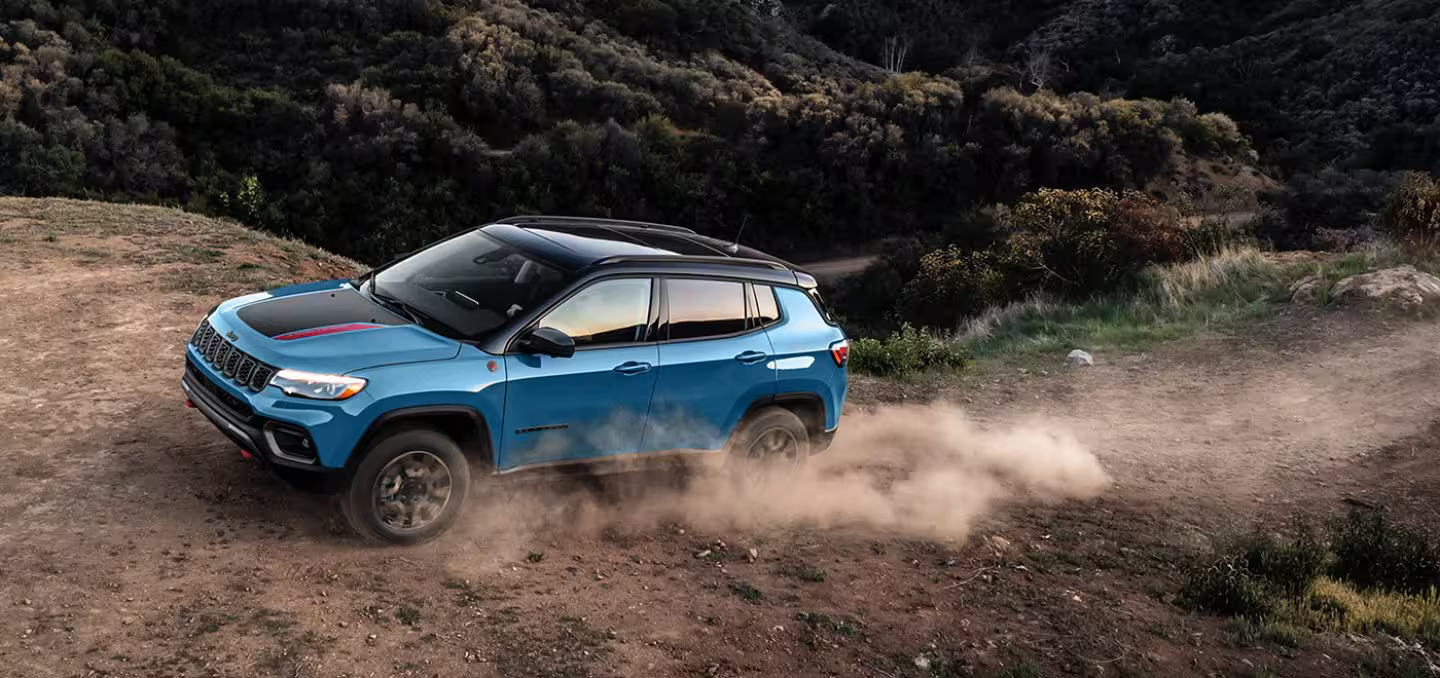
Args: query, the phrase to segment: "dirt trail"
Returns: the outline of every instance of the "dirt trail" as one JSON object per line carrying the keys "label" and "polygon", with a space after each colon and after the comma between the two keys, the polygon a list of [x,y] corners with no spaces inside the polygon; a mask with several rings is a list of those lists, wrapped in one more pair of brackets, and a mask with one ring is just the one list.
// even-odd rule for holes
{"label": "dirt trail", "polygon": [[1211,341],[1155,359],[1121,357],[1117,362],[1067,375],[1009,407],[991,408],[990,419],[1010,420],[1027,413],[1072,430],[1098,454],[1117,481],[1115,492],[1207,502],[1222,501],[1237,508],[1251,502],[1291,502],[1293,482],[1326,476],[1360,454],[1422,431],[1440,411],[1440,323],[1395,323],[1391,329],[1373,326],[1365,318],[1291,318],[1290,325],[1316,323],[1300,337],[1237,347],[1233,342]]}
{"label": "dirt trail", "polygon": [[[1240,347],[1221,341],[1118,362],[1049,378],[1027,378],[947,394],[985,423],[1012,425],[1033,417],[1064,426],[1099,456],[1116,483],[1101,500],[1054,506],[1017,505],[984,521],[1014,545],[928,539],[875,527],[724,529],[626,515],[650,490],[498,488],[464,531],[434,544],[412,549],[372,549],[353,541],[334,523],[325,501],[296,493],[247,463],[204,419],[182,407],[177,384],[183,343],[203,310],[220,298],[282,280],[336,275],[347,263],[220,224],[159,209],[0,199],[0,241],[8,259],[0,275],[0,457],[11,463],[0,487],[0,675],[34,676],[947,675],[931,668],[986,673],[1028,657],[1082,674],[1110,676],[1118,665],[1145,674],[1201,675],[1229,671],[1254,652],[1222,646],[1222,633],[1176,611],[1148,588],[1168,585],[1189,554],[1173,535],[1177,523],[1217,526],[1300,496],[1323,496],[1354,456],[1412,434],[1436,418],[1440,325],[1431,322],[1315,330]],[[1288,670],[1320,676],[1347,674],[1329,651],[1295,657]]]}

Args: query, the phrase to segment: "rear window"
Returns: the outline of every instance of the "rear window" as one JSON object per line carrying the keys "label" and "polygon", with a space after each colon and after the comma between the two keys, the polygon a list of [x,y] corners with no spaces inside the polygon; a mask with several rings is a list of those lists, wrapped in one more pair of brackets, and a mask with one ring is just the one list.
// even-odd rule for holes
{"label": "rear window", "polygon": [[746,317],[745,288],[743,283],[737,282],[681,278],[666,280],[669,327],[668,339],[681,340],[734,334],[746,330]]}

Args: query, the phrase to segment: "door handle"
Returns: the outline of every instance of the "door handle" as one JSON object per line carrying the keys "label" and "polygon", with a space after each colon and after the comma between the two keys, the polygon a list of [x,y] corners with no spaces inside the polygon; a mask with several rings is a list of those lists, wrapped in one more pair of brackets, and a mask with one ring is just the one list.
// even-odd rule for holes
{"label": "door handle", "polygon": [[640,374],[649,371],[653,365],[647,363],[630,361],[614,367],[614,371],[621,374],[628,375]]}
{"label": "door handle", "polygon": [[750,350],[741,353],[735,356],[735,359],[743,364],[752,364],[757,363],[763,360],[767,357],[767,354],[762,352]]}

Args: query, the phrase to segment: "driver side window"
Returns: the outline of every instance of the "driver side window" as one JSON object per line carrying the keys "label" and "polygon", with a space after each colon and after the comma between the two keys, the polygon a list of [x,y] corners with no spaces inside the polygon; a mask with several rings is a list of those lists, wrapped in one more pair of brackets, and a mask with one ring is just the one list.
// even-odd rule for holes
{"label": "driver side window", "polygon": [[582,290],[545,315],[537,327],[559,330],[572,338],[577,347],[611,344],[635,343],[644,339],[649,320],[653,281],[645,278],[627,278],[600,281]]}

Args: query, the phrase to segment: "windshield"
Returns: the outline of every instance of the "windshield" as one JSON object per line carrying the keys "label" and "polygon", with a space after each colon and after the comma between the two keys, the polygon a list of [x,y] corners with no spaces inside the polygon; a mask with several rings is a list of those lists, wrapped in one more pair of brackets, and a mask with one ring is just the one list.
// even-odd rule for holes
{"label": "windshield", "polygon": [[430,247],[381,271],[372,278],[369,291],[379,303],[398,307],[398,311],[434,331],[457,338],[475,338],[500,326],[519,312],[544,302],[566,284],[567,276],[551,266],[483,232],[472,231]]}

